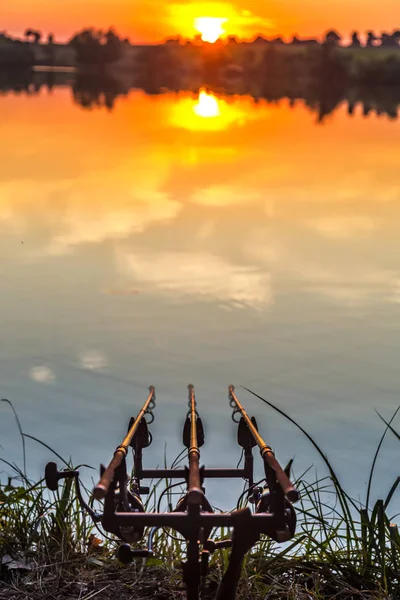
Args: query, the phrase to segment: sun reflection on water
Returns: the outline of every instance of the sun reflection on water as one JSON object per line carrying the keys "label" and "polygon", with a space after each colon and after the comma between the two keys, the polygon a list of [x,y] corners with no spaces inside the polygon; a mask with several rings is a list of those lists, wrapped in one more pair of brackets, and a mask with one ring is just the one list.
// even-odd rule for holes
{"label": "sun reflection on water", "polygon": [[220,117],[221,113],[219,103],[217,98],[213,94],[209,93],[205,90],[201,90],[199,94],[198,103],[194,105],[193,110],[195,114],[203,118],[213,118]]}
{"label": "sun reflection on water", "polygon": [[223,131],[233,126],[242,126],[247,119],[245,110],[237,104],[229,103],[212,92],[203,88],[199,92],[197,97],[188,96],[188,95],[181,97],[178,101],[171,105],[171,116],[170,123],[175,126],[190,131],[195,131],[214,132]]}

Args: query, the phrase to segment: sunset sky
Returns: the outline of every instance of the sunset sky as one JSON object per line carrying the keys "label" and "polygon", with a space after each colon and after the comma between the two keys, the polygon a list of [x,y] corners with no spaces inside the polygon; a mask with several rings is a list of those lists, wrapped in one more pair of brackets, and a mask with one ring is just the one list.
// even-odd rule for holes
{"label": "sunset sky", "polygon": [[353,29],[366,30],[392,30],[400,26],[400,4],[398,0],[216,0],[212,1],[192,0],[93,0],[70,0],[66,2],[55,2],[51,0],[14,0],[3,7],[0,29],[19,36],[27,27],[38,29],[45,33],[54,32],[58,41],[66,40],[75,31],[83,27],[92,26],[103,28],[113,25],[123,36],[129,36],[133,42],[157,42],[167,37],[179,34],[185,37],[196,35],[194,20],[200,17],[217,17],[226,19],[225,28],[226,34],[249,38],[261,33],[265,35],[285,35],[316,36],[329,28],[335,28],[345,35]]}

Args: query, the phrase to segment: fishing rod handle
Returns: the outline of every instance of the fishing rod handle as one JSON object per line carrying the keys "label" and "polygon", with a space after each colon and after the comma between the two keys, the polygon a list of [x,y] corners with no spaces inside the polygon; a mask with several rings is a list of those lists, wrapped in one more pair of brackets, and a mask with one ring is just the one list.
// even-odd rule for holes
{"label": "fishing rod handle", "polygon": [[283,492],[286,497],[291,503],[296,503],[299,499],[299,494],[297,490],[290,480],[288,476],[282,468],[275,456],[272,450],[269,446],[264,446],[260,451],[265,464],[266,468],[270,468],[274,471],[277,480]]}
{"label": "fishing rod handle", "polygon": [[93,491],[93,495],[96,500],[104,499],[108,492],[111,484],[114,478],[116,469],[120,466],[123,460],[127,454],[127,449],[123,446],[119,446],[116,450],[112,459],[110,463],[102,475],[98,483],[95,487]]}
{"label": "fishing rod handle", "polygon": [[201,488],[201,480],[199,462],[199,452],[197,448],[192,448],[189,452],[189,462],[188,485],[188,503],[193,505],[197,505],[201,504],[204,497],[203,492]]}

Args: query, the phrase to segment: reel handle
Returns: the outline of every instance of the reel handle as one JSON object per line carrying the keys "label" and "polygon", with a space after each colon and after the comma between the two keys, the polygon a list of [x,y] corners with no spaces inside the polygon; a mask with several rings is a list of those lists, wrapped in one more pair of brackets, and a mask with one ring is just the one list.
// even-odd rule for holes
{"label": "reel handle", "polygon": [[79,477],[79,471],[75,470],[69,470],[59,471],[55,462],[48,462],[45,468],[45,479],[47,488],[52,491],[57,491],[58,487],[58,482],[63,479],[75,478]]}
{"label": "reel handle", "polygon": [[150,558],[153,556],[153,552],[151,550],[145,549],[132,550],[129,544],[125,543],[119,546],[117,553],[117,557],[120,562],[125,565],[129,564],[136,558]]}

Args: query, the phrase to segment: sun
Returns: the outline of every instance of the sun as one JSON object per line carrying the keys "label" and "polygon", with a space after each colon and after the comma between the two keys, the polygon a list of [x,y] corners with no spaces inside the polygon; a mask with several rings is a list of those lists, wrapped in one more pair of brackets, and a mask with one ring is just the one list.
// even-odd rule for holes
{"label": "sun", "polygon": [[195,19],[194,24],[195,29],[200,33],[203,41],[213,43],[217,41],[225,32],[223,25],[228,19],[224,18],[212,17],[200,17]]}

